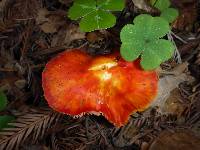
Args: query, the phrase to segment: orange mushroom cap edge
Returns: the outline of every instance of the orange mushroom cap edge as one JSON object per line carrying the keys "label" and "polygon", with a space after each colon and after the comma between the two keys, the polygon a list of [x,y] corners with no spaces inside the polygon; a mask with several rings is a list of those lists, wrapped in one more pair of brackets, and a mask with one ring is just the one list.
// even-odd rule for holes
{"label": "orange mushroom cap edge", "polygon": [[91,56],[84,52],[78,49],[64,51],[48,62],[42,74],[42,84],[44,92],[44,95],[50,107],[57,111],[62,113],[76,116],[84,113],[88,113],[97,115],[100,114],[104,115],[107,120],[119,127],[126,124],[130,115],[137,111],[141,111],[148,107],[155,97],[157,93],[158,83],[158,78],[155,71],[144,71],[140,66],[140,61],[139,59],[133,62],[127,62],[121,58],[119,53],[117,53],[101,56]]}

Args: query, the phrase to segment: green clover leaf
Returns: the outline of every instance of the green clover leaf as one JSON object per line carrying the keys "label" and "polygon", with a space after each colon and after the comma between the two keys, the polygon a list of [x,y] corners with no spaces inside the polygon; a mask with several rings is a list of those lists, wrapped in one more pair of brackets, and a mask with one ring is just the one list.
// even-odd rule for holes
{"label": "green clover leaf", "polygon": [[96,30],[109,28],[114,26],[116,22],[116,18],[112,13],[111,15],[110,11],[119,11],[123,9],[124,7],[124,1],[122,0],[75,0],[75,1],[72,7],[69,9],[68,16],[73,20],[81,19],[80,24],[80,29],[85,32],[88,32]]}
{"label": "green clover leaf", "polygon": [[140,34],[147,40],[155,39],[156,38],[160,38],[166,35],[170,30],[170,28],[168,22],[166,22],[163,18],[159,17],[153,17],[149,15],[145,14],[141,14],[143,15],[140,15],[134,19],[133,23],[138,27],[137,30],[140,30]]}
{"label": "green clover leaf", "polygon": [[161,17],[153,17],[149,15],[143,14],[138,16],[133,20],[134,25],[130,24],[125,26],[121,31],[120,36],[122,43],[120,50],[120,52],[123,58],[127,61],[133,61],[139,57],[140,55],[141,57],[141,65],[143,69],[147,70],[151,70],[156,68],[163,62],[169,59],[172,55],[175,48],[173,44],[169,41],[164,39],[160,39],[163,37],[170,31],[170,27],[167,21]]}
{"label": "green clover leaf", "polygon": [[[14,117],[13,116],[3,115],[1,116],[0,117],[0,130],[3,128],[9,127],[8,123],[12,121],[13,119],[14,121]],[[2,111],[6,108],[8,101],[6,96],[1,90],[0,93],[0,111]]]}
{"label": "green clover leaf", "polygon": [[6,96],[1,90],[0,93],[0,111],[2,111],[6,108],[8,101]]}
{"label": "green clover leaf", "polygon": [[6,115],[5,115],[1,116],[0,117],[0,130],[2,130],[4,128],[11,127],[7,124],[11,122],[15,119],[15,117]]}
{"label": "green clover leaf", "polygon": [[161,13],[160,17],[162,17],[168,21],[170,23],[172,23],[178,16],[178,10],[174,9],[175,8],[170,8],[170,6],[171,4],[169,0],[150,0],[150,4],[161,11]]}
{"label": "green clover leaf", "polygon": [[173,8],[168,8],[162,11],[160,16],[167,20],[170,24],[171,23],[177,18],[179,14],[177,10]]}
{"label": "green clover leaf", "polygon": [[161,11],[162,11],[168,8],[170,5],[171,4],[169,0],[150,0],[151,5],[160,10]]}

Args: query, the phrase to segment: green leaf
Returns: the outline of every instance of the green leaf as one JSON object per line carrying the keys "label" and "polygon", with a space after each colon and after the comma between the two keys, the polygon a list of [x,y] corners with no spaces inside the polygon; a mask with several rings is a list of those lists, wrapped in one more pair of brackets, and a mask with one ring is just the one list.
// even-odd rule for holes
{"label": "green leaf", "polygon": [[86,16],[92,12],[94,12],[96,9],[96,4],[95,0],[75,0],[74,5],[70,8],[68,13],[68,17],[72,19],[72,20],[76,20],[84,16]]}
{"label": "green leaf", "polygon": [[149,15],[145,14],[143,14],[138,16],[133,20],[134,24],[138,26],[138,29],[136,30],[140,30],[140,34],[143,33],[142,35],[143,35],[145,39],[152,40],[150,39],[160,38],[164,36],[170,31],[170,27],[167,21],[161,17],[153,17]]}
{"label": "green leaf", "polygon": [[140,30],[135,26],[130,24],[125,26],[124,26],[120,33],[120,34],[121,41],[123,41],[123,43],[121,47],[120,52],[123,58],[127,61],[132,61],[138,58],[142,51],[143,47],[143,35],[140,33],[136,31]]}
{"label": "green leaf", "polygon": [[172,23],[178,16],[179,15],[178,10],[177,10],[173,8],[168,8],[162,11],[160,16],[167,20],[169,23]]}
{"label": "green leaf", "polygon": [[151,5],[155,7],[161,11],[162,11],[168,8],[169,7],[171,3],[170,4],[170,0],[150,0]]}
{"label": "green leaf", "polygon": [[8,123],[9,123],[15,119],[13,116],[3,115],[4,116],[0,116],[0,129],[1,131],[4,127],[5,128],[9,127]]}
{"label": "green leaf", "polygon": [[109,12],[112,11],[119,11],[123,9],[124,7],[124,1],[122,0],[75,0],[73,6],[69,9],[68,16],[73,20],[81,19],[80,24],[80,29],[85,32],[88,32],[96,30],[109,28],[114,26],[116,22],[116,17]]}
{"label": "green leaf", "polygon": [[97,5],[103,9],[107,11],[119,11],[123,10],[123,9],[125,5],[123,1],[124,0],[97,0]]}
{"label": "green leaf", "polygon": [[81,30],[85,32],[89,32],[97,29],[100,30],[98,29],[103,29],[111,27],[116,23],[116,19],[114,15],[111,14],[101,10],[98,10],[84,17],[80,22],[80,26]]}
{"label": "green leaf", "polygon": [[147,44],[146,43],[145,49],[142,55],[141,60],[141,65],[143,69],[148,70],[156,69],[161,63],[169,59],[173,54],[173,52],[175,48],[173,44],[170,41],[162,39],[160,39],[151,42]]}
{"label": "green leaf", "polygon": [[132,61],[136,59],[140,56],[141,56],[141,66],[146,70],[150,70],[154,69],[160,65],[160,63],[164,62],[165,61],[171,57],[175,48],[171,41],[160,39],[160,38],[164,37],[170,30],[169,24],[167,21],[160,17],[153,17],[149,15],[144,14],[137,16],[134,20],[134,25],[130,24],[123,27],[120,34],[120,38],[122,42],[122,44],[120,50],[121,56],[127,61]]}
{"label": "green leaf", "polygon": [[0,92],[0,111],[3,111],[6,107],[8,102],[7,99],[6,95],[1,91]]}

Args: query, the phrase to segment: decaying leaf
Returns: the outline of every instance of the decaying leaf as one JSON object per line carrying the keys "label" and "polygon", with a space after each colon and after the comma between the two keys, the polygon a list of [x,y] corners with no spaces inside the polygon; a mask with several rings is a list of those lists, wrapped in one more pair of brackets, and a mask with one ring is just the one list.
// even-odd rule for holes
{"label": "decaying leaf", "polygon": [[184,100],[184,102],[180,99],[182,99],[180,92],[178,88],[177,88],[173,90],[170,94],[168,98],[167,98],[165,103],[163,109],[164,112],[172,114],[179,116],[181,115],[181,114],[187,106],[187,104]]}
{"label": "decaying leaf", "polygon": [[60,29],[57,34],[55,34],[53,39],[51,43],[52,48],[53,47],[58,46],[64,46],[62,45],[68,46],[72,41],[77,40],[84,39],[85,37],[85,32],[81,32],[78,25],[72,24],[67,24],[69,25],[65,25],[61,28]]}
{"label": "decaying leaf", "polygon": [[196,61],[194,62],[198,65],[200,65],[200,49],[199,51],[196,57],[197,57]]}
{"label": "decaying leaf", "polygon": [[149,149],[150,150],[176,150],[184,150],[182,149],[189,150],[199,150],[200,148],[200,138],[191,131],[189,130],[187,130],[183,129],[185,130],[168,131],[166,130],[162,132],[161,133],[154,141],[151,145]]}
{"label": "decaying leaf", "polygon": [[10,27],[14,27],[18,22],[23,22],[33,20],[37,14],[38,9],[40,9],[42,5],[42,4],[41,0],[16,0],[18,1],[12,0],[1,0],[0,3],[0,30],[2,29],[6,29]]}
{"label": "decaying leaf", "polygon": [[186,30],[191,31],[196,20],[198,16],[198,1],[194,0],[185,1],[181,1],[173,0],[173,2],[177,7],[179,10],[180,15],[179,16],[173,24],[173,28],[177,29],[181,31]]}
{"label": "decaying leaf", "polygon": [[158,94],[155,100],[154,102],[153,100],[152,106],[158,106],[161,111],[164,112],[164,108],[166,101],[169,97],[171,92],[172,91],[176,88],[178,88],[178,85],[182,82],[186,81],[190,81],[191,82],[193,78],[185,73],[182,73],[177,76],[171,75],[167,75],[162,78],[159,79],[158,92]]}
{"label": "decaying leaf", "polygon": [[157,10],[151,6],[149,2],[147,1],[149,0],[132,0],[132,1],[136,7],[147,12],[154,13],[159,11]]}
{"label": "decaying leaf", "polygon": [[102,40],[103,40],[103,34],[102,36],[101,32],[96,31],[94,32],[89,32],[86,37],[89,42],[93,43],[98,42]]}
{"label": "decaying leaf", "polygon": [[[174,62],[170,62],[170,66],[164,62],[163,66],[168,68],[160,72],[160,92],[156,106],[161,108],[149,109],[144,112],[138,112],[131,115],[129,123],[122,128],[114,128],[102,116],[84,116],[75,119],[67,115],[60,117],[50,110],[40,110],[36,109],[30,110],[33,105],[37,107],[46,106],[41,88],[41,74],[45,63],[56,54],[68,47],[73,48],[78,47],[84,43],[89,47],[88,53],[97,55],[110,53],[113,47],[119,48],[120,43],[119,38],[119,33],[122,27],[139,14],[144,13],[152,14],[157,17],[159,13],[158,9],[153,10],[149,4],[149,0],[120,0],[126,3],[126,7],[121,11],[114,13],[117,18],[117,24],[113,29],[91,32],[86,34],[80,31],[79,26],[75,21],[69,20],[68,15],[68,10],[72,5],[75,0],[0,0],[0,89],[5,92],[8,98],[8,105],[0,103],[5,108],[0,113],[0,125],[11,120],[5,117],[13,115],[18,120],[13,120],[11,124],[13,127],[7,128],[0,132],[0,150],[10,150],[19,148],[21,150],[45,150],[50,149],[54,150],[71,149],[118,149],[114,146],[120,147],[119,149],[135,149],[148,150],[150,145],[150,150],[165,150],[166,146],[169,150],[178,149],[184,150],[189,149],[195,150],[200,140],[190,131],[186,132],[178,131],[170,132],[161,130],[169,128],[173,131],[178,126],[185,127],[189,126],[194,133],[199,133],[200,107],[199,101],[200,97],[200,88],[199,84],[200,70],[200,52],[198,46],[199,42],[198,35],[200,31],[199,25],[197,4],[199,9],[200,3],[196,0],[170,0],[173,8],[178,8],[181,15],[175,23],[173,27],[177,28],[172,35],[174,38],[183,61],[187,60],[188,62],[178,65]],[[189,72],[197,79],[194,88],[189,76],[186,73],[189,65]],[[24,115],[19,115],[15,112],[21,112]],[[192,31],[192,33],[185,32],[186,30]],[[179,82],[190,81],[180,84]],[[101,1],[110,1],[108,0],[98,0]],[[71,61],[70,57],[67,61]],[[169,67],[173,69],[169,71]],[[114,2],[119,0],[112,0]]]}
{"label": "decaying leaf", "polygon": [[59,2],[68,6],[69,5],[74,1],[72,0],[59,0]]}
{"label": "decaying leaf", "polygon": [[36,20],[37,24],[40,26],[41,30],[45,32],[46,33],[54,33],[58,31],[58,29],[66,23],[65,20],[65,13],[61,11],[53,12],[51,12],[44,8],[40,9],[39,8],[38,14]]}
{"label": "decaying leaf", "polygon": [[17,88],[22,89],[26,86],[26,80],[22,79],[21,80],[17,80],[14,84],[15,84]]}

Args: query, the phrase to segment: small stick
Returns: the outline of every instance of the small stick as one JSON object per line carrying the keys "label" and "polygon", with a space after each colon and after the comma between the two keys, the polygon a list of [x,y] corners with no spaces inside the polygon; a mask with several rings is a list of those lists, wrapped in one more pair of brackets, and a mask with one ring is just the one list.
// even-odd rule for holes
{"label": "small stick", "polygon": [[181,42],[185,44],[189,43],[177,35],[173,32],[172,31],[170,32],[171,34],[172,35],[177,39],[181,41]]}
{"label": "small stick", "polygon": [[[178,64],[182,63],[181,55],[180,54],[174,40],[171,33],[173,32],[171,32],[167,34],[168,38],[173,44],[175,46],[174,59],[178,62],[176,63],[180,63]],[[177,61],[176,59],[177,57]]]}

